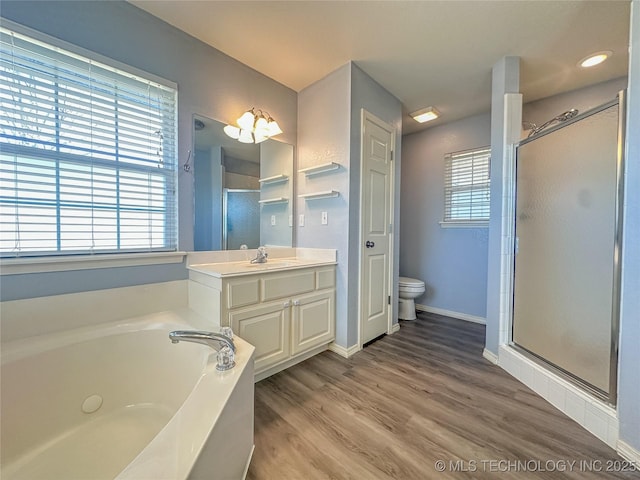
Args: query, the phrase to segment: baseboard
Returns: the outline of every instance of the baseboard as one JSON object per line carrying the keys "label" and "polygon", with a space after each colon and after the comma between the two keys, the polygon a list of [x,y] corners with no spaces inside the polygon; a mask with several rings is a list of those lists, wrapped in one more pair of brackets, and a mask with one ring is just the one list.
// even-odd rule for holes
{"label": "baseboard", "polygon": [[493,353],[485,348],[483,351],[483,357],[493,364],[498,366],[498,356]]}
{"label": "baseboard", "polygon": [[391,333],[396,333],[400,330],[400,326],[399,322],[397,323],[392,324]]}
{"label": "baseboard", "polygon": [[255,448],[255,444],[253,444],[251,450],[242,476],[242,480],[245,480],[248,474],[248,472],[252,458]]}
{"label": "baseboard", "polygon": [[416,310],[422,311],[450,317],[470,322],[482,324],[486,324],[486,320],[484,317],[476,316],[464,313],[447,310],[429,306],[420,304],[416,304]]}
{"label": "baseboard", "polygon": [[264,370],[259,371],[254,374],[254,383],[257,383],[262,380],[281,371],[286,369],[311,357],[329,349],[329,344],[322,344],[304,353],[296,355],[288,360]]}
{"label": "baseboard", "polygon": [[345,358],[349,358],[362,349],[358,345],[354,345],[350,347],[346,348],[337,344],[335,342],[328,345],[328,349],[333,352]]}
{"label": "baseboard", "polygon": [[631,446],[622,440],[618,440],[617,445],[617,453],[621,456],[626,460],[640,468],[640,451],[635,449]]}

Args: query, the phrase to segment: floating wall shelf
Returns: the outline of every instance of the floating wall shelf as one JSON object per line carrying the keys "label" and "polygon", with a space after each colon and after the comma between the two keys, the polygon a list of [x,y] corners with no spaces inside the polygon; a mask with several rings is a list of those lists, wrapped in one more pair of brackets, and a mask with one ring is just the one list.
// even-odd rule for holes
{"label": "floating wall shelf", "polygon": [[303,194],[299,195],[300,198],[304,198],[306,200],[311,200],[327,198],[331,198],[339,196],[339,192],[334,190],[330,190],[328,191],[324,191],[312,193]]}
{"label": "floating wall shelf", "polygon": [[303,173],[307,176],[309,176],[317,174],[331,171],[336,170],[340,167],[340,163],[332,162],[327,163],[302,169],[299,170],[299,173]]}
{"label": "floating wall shelf", "polygon": [[264,205],[271,205],[275,204],[286,203],[288,202],[288,198],[282,197],[277,197],[268,199],[260,200],[259,199],[259,204]]}
{"label": "floating wall shelf", "polygon": [[270,184],[274,184],[288,181],[289,176],[282,174],[278,175],[277,175],[265,178],[262,178],[258,180],[261,184],[265,185]]}

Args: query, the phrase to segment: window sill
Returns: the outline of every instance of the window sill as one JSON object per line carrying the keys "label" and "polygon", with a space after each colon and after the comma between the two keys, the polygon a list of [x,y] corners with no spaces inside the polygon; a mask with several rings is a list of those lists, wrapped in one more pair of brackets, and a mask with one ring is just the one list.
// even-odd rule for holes
{"label": "window sill", "polygon": [[439,221],[441,228],[488,228],[489,224],[489,221]]}
{"label": "window sill", "polygon": [[11,258],[0,259],[0,276],[33,273],[58,272],[63,271],[93,269],[123,267],[178,263],[182,263],[187,252],[170,252],[129,253],[125,254],[106,254],[71,256],[58,256]]}

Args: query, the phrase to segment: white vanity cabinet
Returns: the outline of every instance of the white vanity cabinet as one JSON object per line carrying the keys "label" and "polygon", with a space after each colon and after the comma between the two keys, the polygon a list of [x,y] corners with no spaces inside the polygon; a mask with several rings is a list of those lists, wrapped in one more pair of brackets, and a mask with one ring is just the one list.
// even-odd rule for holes
{"label": "white vanity cabinet", "polygon": [[230,326],[237,335],[255,346],[255,377],[259,380],[301,361],[326,349],[335,338],[335,265],[324,265],[313,267],[267,272],[248,273],[235,276],[209,277],[198,272],[190,271],[190,305],[198,312],[206,315],[203,309],[214,309],[219,305],[221,326]]}

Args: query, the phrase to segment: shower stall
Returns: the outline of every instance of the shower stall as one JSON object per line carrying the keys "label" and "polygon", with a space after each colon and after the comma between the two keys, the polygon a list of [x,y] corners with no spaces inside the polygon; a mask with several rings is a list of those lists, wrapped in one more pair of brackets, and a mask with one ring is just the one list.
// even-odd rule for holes
{"label": "shower stall", "polygon": [[615,100],[578,115],[576,110],[564,112],[540,127],[531,126],[533,133],[518,145],[516,159],[515,243],[512,318],[512,345],[533,359],[611,404],[615,404],[617,372],[618,319],[620,270],[618,261],[621,247],[621,219],[624,117],[624,91]]}

